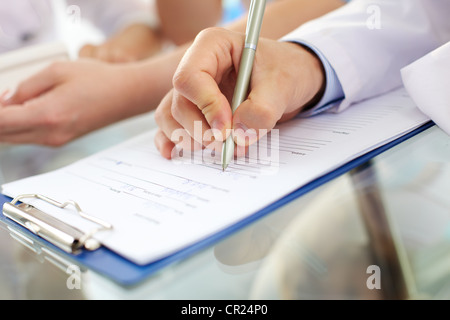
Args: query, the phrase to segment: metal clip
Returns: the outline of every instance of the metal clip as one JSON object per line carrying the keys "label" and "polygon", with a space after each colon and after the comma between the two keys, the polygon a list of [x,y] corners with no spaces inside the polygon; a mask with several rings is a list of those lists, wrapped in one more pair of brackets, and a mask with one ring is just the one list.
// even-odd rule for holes
{"label": "metal clip", "polygon": [[[102,244],[92,237],[98,232],[105,230],[111,230],[114,226],[102,220],[84,213],[76,202],[72,201],[68,201],[61,203],[42,195],[36,194],[26,194],[15,197],[10,203],[5,203],[3,207],[3,214],[8,218],[12,220],[61,249],[69,253],[76,254],[80,252],[83,248],[90,251],[98,249]],[[23,198],[34,198],[42,200],[55,206],[61,208],[65,208],[70,205],[74,207],[79,215],[83,218],[100,226],[86,233],[85,233],[76,228],[65,223],[45,213],[31,205],[24,203],[16,205]]]}

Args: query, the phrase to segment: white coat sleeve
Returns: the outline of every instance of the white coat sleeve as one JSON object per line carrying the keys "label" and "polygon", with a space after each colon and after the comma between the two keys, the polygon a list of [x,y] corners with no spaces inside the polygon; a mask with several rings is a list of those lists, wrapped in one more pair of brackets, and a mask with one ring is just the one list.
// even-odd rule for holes
{"label": "white coat sleeve", "polygon": [[330,63],[336,73],[346,97],[334,107],[336,111],[343,110],[353,103],[382,94],[402,85],[400,70],[417,59],[450,40],[450,20],[447,16],[450,11],[450,0],[354,0],[346,5],[320,18],[307,23],[281,39],[287,41],[303,42],[311,45],[318,49]]}
{"label": "white coat sleeve", "polygon": [[450,70],[450,41],[448,43],[430,53],[411,64],[401,70],[402,78],[406,89],[420,110],[429,117],[443,130],[450,135],[450,90],[449,86]]}
{"label": "white coat sleeve", "polygon": [[153,1],[135,0],[67,0],[67,5],[77,5],[80,9],[80,13],[82,18],[87,20],[97,27],[108,37],[129,25],[135,23],[143,23],[155,28],[159,25],[159,21]]}

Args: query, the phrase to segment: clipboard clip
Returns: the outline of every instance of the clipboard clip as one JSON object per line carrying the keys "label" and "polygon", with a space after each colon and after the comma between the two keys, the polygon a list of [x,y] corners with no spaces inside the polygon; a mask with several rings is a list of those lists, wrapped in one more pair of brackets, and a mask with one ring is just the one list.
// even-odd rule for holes
{"label": "clipboard clip", "polygon": [[[76,202],[70,200],[63,203],[54,200],[42,195],[36,194],[24,194],[16,197],[10,202],[6,202],[3,206],[3,214],[10,219],[37,235],[48,241],[57,247],[71,254],[78,254],[84,249],[91,251],[98,249],[102,244],[92,237],[98,232],[105,230],[111,230],[114,226],[102,220],[84,213]],[[98,227],[93,229],[88,232],[84,232],[43,212],[32,205],[24,203],[15,204],[25,198],[33,198],[42,200],[50,204],[63,209],[70,205],[74,207],[78,214],[83,218],[98,225]]]}

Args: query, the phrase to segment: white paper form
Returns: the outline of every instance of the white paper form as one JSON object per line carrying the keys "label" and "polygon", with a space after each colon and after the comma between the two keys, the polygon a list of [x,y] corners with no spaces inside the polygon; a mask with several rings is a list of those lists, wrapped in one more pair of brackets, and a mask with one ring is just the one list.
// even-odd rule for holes
{"label": "white paper form", "polygon": [[[277,127],[279,134],[262,140],[254,158],[231,163],[226,172],[222,171],[219,155],[211,154],[210,150],[196,153],[193,161],[170,161],[162,158],[154,146],[153,139],[154,132],[149,132],[56,171],[3,185],[3,194],[13,197],[22,194],[42,194],[59,201],[76,200],[85,212],[109,222],[114,226],[114,230],[101,232],[97,237],[104,245],[137,264],[147,264],[176,252],[244,219],[315,179],[330,172],[351,160],[412,130],[429,121],[414,105],[403,89],[378,98],[355,105],[340,114],[323,114],[307,119],[296,118]],[[47,206],[36,200],[33,204],[67,222],[79,227],[80,219],[71,210],[62,210]]]}

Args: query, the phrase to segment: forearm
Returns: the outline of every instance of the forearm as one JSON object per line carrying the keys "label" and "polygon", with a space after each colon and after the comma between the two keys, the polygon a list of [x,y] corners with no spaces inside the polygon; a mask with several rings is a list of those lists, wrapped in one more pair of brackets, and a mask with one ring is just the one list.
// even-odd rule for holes
{"label": "forearm", "polygon": [[125,66],[121,66],[128,75],[128,83],[125,84],[125,92],[133,104],[128,110],[124,110],[126,117],[137,115],[155,109],[165,95],[172,87],[172,79],[176,69],[184,54],[189,46],[189,44],[178,47],[173,51],[155,56],[149,59],[129,64]]}
{"label": "forearm", "polygon": [[[306,22],[319,17],[344,5],[343,0],[285,0],[273,2],[267,5],[260,36],[271,39],[278,39],[295,29]],[[247,17],[245,16],[225,27],[234,31],[245,32]]]}
{"label": "forearm", "polygon": [[[343,0],[280,0],[267,5],[261,32],[261,36],[270,39],[278,39],[299,26],[306,22],[319,17],[344,5]],[[175,14],[167,12],[170,8],[170,3],[178,0],[158,0],[158,8],[160,15],[162,32],[173,38],[177,37],[176,33],[185,33],[175,25],[179,24],[183,25],[184,20],[197,20],[183,10],[184,14],[174,20]],[[245,32],[247,19],[246,14],[244,16],[224,27],[230,30],[240,32]],[[198,24],[195,30],[188,28],[189,32],[189,36],[186,34],[181,37],[184,42],[188,39],[190,44],[192,40],[201,29]],[[203,21],[203,28],[214,25],[218,18],[217,16],[218,8],[212,8],[212,12],[215,12],[211,16],[210,21]],[[211,7],[218,6],[219,1],[207,1],[208,7],[211,11]],[[195,7],[191,5],[190,10]],[[190,23],[185,23],[184,25],[188,25]]]}
{"label": "forearm", "polygon": [[156,0],[157,9],[159,17],[161,31],[166,37],[177,45],[180,45],[190,41],[202,30],[208,27],[214,26],[220,21],[222,14],[222,0]]}

